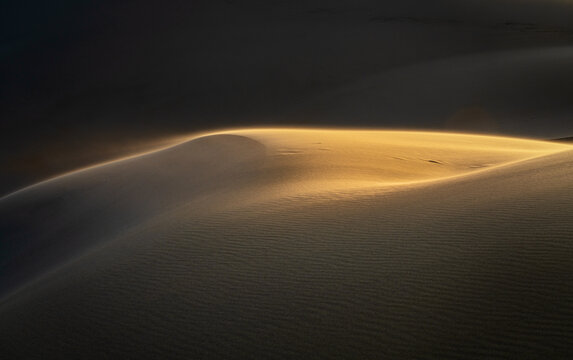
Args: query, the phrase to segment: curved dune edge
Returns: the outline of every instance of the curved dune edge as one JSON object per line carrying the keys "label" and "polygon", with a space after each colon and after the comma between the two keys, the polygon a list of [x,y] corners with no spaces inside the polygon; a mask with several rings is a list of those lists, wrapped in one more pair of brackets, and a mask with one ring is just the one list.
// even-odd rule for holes
{"label": "curved dune edge", "polygon": [[[307,193],[384,187],[409,186],[448,180],[555,153],[573,149],[572,145],[538,140],[498,136],[443,132],[425,131],[370,130],[293,128],[255,128],[251,129],[235,129],[204,133],[184,138],[168,146],[79,169],[51,178],[4,196],[1,200],[48,182],[86,171],[93,171],[109,165],[118,165],[127,160],[141,159],[149,155],[155,155],[200,139],[222,135],[234,135],[243,136],[261,143],[267,150],[267,160],[262,174],[273,192],[302,192]],[[286,183],[291,184],[285,188]]]}

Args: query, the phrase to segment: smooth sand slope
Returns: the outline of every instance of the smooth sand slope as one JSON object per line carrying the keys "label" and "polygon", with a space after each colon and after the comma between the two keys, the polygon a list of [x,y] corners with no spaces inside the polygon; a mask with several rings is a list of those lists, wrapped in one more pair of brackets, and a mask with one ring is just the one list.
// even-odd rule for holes
{"label": "smooth sand slope", "polygon": [[573,176],[573,147],[567,144],[498,137],[424,132],[278,129],[251,129],[229,131],[198,137],[166,149],[78,171],[33,186],[0,199],[1,250],[0,255],[0,352],[11,358],[79,357],[168,358],[377,358],[457,358],[566,356],[573,348]]}

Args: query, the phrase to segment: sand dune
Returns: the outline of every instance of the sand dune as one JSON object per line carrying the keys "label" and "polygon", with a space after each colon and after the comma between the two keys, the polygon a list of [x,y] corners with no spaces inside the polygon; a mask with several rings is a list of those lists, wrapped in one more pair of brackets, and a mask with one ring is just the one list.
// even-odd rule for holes
{"label": "sand dune", "polygon": [[71,357],[194,358],[325,358],[456,358],[565,356],[572,349],[573,329],[573,263],[573,147],[567,144],[501,137],[425,132],[297,129],[244,129],[198,136],[166,149],[77,171],[33,186],[0,199],[2,237],[0,257],[0,352],[11,358]]}

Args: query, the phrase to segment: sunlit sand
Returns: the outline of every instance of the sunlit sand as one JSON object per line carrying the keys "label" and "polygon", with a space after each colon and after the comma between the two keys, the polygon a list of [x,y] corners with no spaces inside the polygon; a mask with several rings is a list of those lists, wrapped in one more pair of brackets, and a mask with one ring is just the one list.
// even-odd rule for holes
{"label": "sunlit sand", "polygon": [[[131,354],[140,358],[159,352],[169,358],[239,357],[280,358],[277,340],[299,358],[311,352],[319,357],[356,358],[358,353],[370,357],[406,358],[413,344],[440,354],[442,339],[453,339],[455,359],[471,357],[475,349],[490,348],[493,354],[518,353],[524,348],[503,335],[518,328],[521,341],[528,344],[543,343],[557,352],[573,329],[570,319],[572,290],[571,235],[573,231],[573,145],[507,137],[413,131],[288,129],[240,129],[194,135],[170,147],[70,172],[0,198],[0,227],[4,229],[0,257],[0,335],[10,347],[3,352],[16,355],[50,354],[59,359],[92,350],[95,342],[104,344],[108,354]],[[109,334],[120,331],[120,342],[109,341]],[[468,335],[456,344],[459,332]]]}
{"label": "sunlit sand", "polygon": [[[185,158],[202,159],[200,166],[193,169],[193,173],[209,174],[220,167],[218,153],[226,146],[240,145],[236,152],[224,157],[227,162],[233,157],[242,158],[241,153],[255,161],[233,172],[250,176],[250,183],[221,185],[217,190],[224,192],[250,190],[257,194],[249,194],[249,200],[305,193],[324,193],[347,190],[372,189],[411,185],[450,179],[537,157],[571,149],[570,144],[557,144],[552,142],[496,136],[416,131],[355,130],[349,129],[306,129],[272,128],[267,129],[241,129],[215,132],[180,138],[176,143],[165,148],[87,168],[69,175],[73,176],[86,171],[94,172],[105,166],[120,166],[121,162],[144,161],[145,157],[177,157],[183,162]],[[180,178],[188,180],[187,187],[200,186],[204,184],[194,184],[196,177],[186,178],[186,168],[177,169],[177,179],[170,179],[177,184]],[[237,135],[249,140],[238,141]],[[198,148],[187,151],[188,146]],[[230,179],[217,179],[224,182]],[[161,168],[164,164],[156,164]]]}
{"label": "sunlit sand", "polygon": [[373,187],[388,185],[403,185],[448,178],[570,149],[570,147],[548,142],[504,137],[435,132],[298,129],[261,129],[231,131],[225,133],[244,136],[258,141],[266,147],[268,160],[263,167],[278,178],[282,176],[290,182],[308,190],[325,191],[344,188]]}

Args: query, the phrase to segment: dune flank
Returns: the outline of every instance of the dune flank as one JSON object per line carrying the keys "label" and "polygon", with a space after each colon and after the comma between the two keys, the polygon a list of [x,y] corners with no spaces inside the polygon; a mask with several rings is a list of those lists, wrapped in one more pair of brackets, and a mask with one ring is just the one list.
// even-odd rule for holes
{"label": "dune flank", "polygon": [[278,130],[254,130],[232,131],[236,135],[241,135],[258,141],[265,146],[269,159],[262,170],[271,173],[271,177],[289,185],[288,192],[311,191],[319,192],[367,187],[378,187],[388,185],[406,185],[426,181],[441,180],[470,173],[480,169],[486,169],[570,149],[570,148],[546,142],[490,136],[444,133],[403,131],[310,130],[282,129]]}
{"label": "dune flank", "polygon": [[452,358],[565,356],[573,345],[573,278],[573,214],[573,146],[566,144],[523,139],[462,134],[400,131],[291,129],[243,129],[197,136],[169,148],[76,171],[35,185],[0,198],[0,317],[0,352],[11,358],[71,357],[268,358]]}

